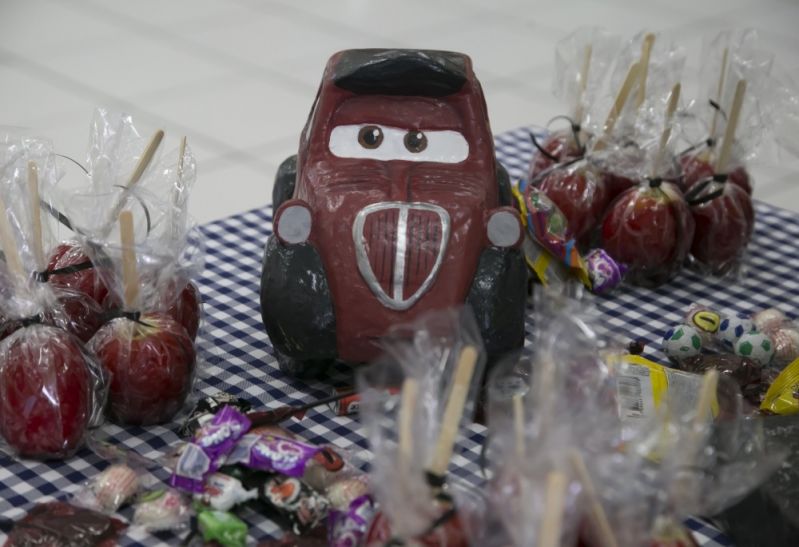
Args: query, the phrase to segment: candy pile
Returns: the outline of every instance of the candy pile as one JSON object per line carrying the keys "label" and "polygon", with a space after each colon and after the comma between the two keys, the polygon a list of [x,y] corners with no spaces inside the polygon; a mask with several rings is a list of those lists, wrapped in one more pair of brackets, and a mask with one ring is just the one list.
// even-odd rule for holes
{"label": "candy pile", "polygon": [[[571,123],[567,131],[552,131],[541,144],[530,134],[536,149],[527,180],[516,189],[529,237],[525,245],[529,265],[543,284],[564,283],[574,276],[596,293],[608,292],[624,278],[633,283],[652,287],[672,279],[686,262],[702,272],[717,275],[737,273],[754,225],[750,178],[742,162],[752,156],[777,101],[768,90],[772,56],[758,49],[753,33],[732,36],[725,32],[705,47],[702,58],[708,60],[699,80],[713,92],[682,108],[680,76],[686,55],[679,47],[654,34],[640,34],[618,49],[616,39],[597,29],[580,29],[557,45],[555,93],[572,101],[572,117],[560,116]],[[698,108],[709,99],[714,108],[706,115]],[[687,142],[686,152],[677,152],[678,142]]]}
{"label": "candy pile", "polygon": [[[0,135],[0,237],[5,260],[0,262],[0,400],[0,434],[11,452],[23,457],[64,458],[80,447],[89,427],[101,424],[104,412],[117,423],[142,425],[166,422],[180,410],[190,391],[196,362],[194,344],[201,318],[200,295],[191,280],[202,259],[196,233],[186,215],[188,191],[195,178],[194,161],[184,142],[172,157],[155,161],[163,133],[159,131],[144,147],[129,118],[100,110],[94,119],[86,190],[60,197],[56,184],[60,175],[51,145],[44,140],[8,133]],[[75,241],[63,242],[60,231],[68,229]]]}
{"label": "candy pile", "polygon": [[[793,363],[799,359],[799,325],[789,320],[780,310],[773,308],[762,310],[750,316],[720,313],[702,306],[695,305],[690,308],[683,323],[675,326],[665,333],[662,345],[664,352],[679,369],[700,373],[713,369],[733,377],[738,383],[749,401],[766,411],[774,411],[765,394],[774,384],[781,385],[788,376],[795,375]],[[796,401],[792,408],[799,404],[799,400],[793,397],[793,383],[789,382],[780,389]]]}

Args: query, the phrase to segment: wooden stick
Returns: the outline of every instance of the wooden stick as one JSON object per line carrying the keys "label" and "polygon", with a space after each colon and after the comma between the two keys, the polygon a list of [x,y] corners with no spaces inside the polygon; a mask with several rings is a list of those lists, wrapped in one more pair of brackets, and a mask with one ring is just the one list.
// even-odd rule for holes
{"label": "wooden stick", "polygon": [[173,241],[178,241],[180,237],[180,227],[178,224],[178,214],[176,210],[179,208],[181,195],[185,189],[183,182],[184,160],[187,144],[187,137],[183,136],[180,143],[178,164],[177,165],[177,178],[171,190],[171,201],[172,207],[170,217],[171,224],[170,227]]}
{"label": "wooden stick", "polygon": [[712,403],[717,392],[719,380],[719,371],[712,369],[704,374],[700,395],[697,401],[693,422],[694,427],[698,429],[708,418],[708,412],[712,412]]}
{"label": "wooden stick", "polygon": [[0,196],[0,240],[5,256],[8,272],[15,283],[19,283],[24,282],[26,276],[12,228],[8,219],[7,208],[4,200]]}
{"label": "wooden stick", "polygon": [[574,119],[576,123],[581,124],[584,116],[584,107],[583,102],[587,86],[588,77],[593,51],[592,44],[588,44],[585,48],[582,66],[579,75],[579,89],[578,93]]}
{"label": "wooden stick", "polygon": [[[719,80],[717,85],[716,100],[717,105],[721,104],[725,80],[728,61],[729,48],[724,48],[722,56],[722,61]],[[714,109],[709,134],[709,139],[715,140],[718,118],[720,114],[718,108]],[[708,162],[711,151],[709,147],[704,153],[703,159]]]}
{"label": "wooden stick", "polygon": [[582,456],[577,450],[572,449],[570,452],[570,458],[572,465],[576,471],[588,499],[590,514],[598,536],[600,547],[618,547],[618,541],[614,534],[606,513],[602,505],[593,481],[588,471]]}
{"label": "wooden stick", "polygon": [[478,356],[476,348],[472,346],[465,346],[461,352],[455,371],[453,385],[450,392],[444,414],[438,440],[429,471],[438,476],[442,476],[446,473],[452,454],[453,448],[474,372]]}
{"label": "wooden stick", "polygon": [[651,52],[655,39],[655,35],[649,32],[644,38],[642,46],[642,52],[640,60],[641,66],[640,84],[638,88],[635,106],[636,106],[636,109],[640,108],[646,97],[646,86],[650,62]]}
{"label": "wooden stick", "polygon": [[679,101],[681,90],[681,85],[678,81],[674,86],[671,91],[667,107],[664,126],[656,153],[654,162],[652,166],[652,177],[656,176],[670,137],[672,128],[672,120]]}
{"label": "wooden stick", "polygon": [[177,169],[178,183],[182,183],[184,164],[184,160],[187,144],[187,137],[183,136],[180,142],[179,155],[179,159]]}
{"label": "wooden stick", "polygon": [[516,453],[520,461],[525,459],[526,455],[525,424],[524,419],[523,394],[515,394],[512,399],[513,407],[513,418],[515,437]]}
{"label": "wooden stick", "polygon": [[551,471],[547,476],[545,505],[541,525],[541,529],[538,543],[538,547],[559,547],[561,538],[563,514],[564,512],[566,491],[568,486],[567,476],[563,472],[557,471]]}
{"label": "wooden stick", "polygon": [[102,233],[106,236],[126,205],[128,198],[128,192],[132,188],[139,182],[145,171],[151,162],[164,136],[164,130],[157,130],[149,142],[126,184],[122,194],[111,209],[108,220],[104,226]]}
{"label": "wooden stick", "polygon": [[400,469],[408,469],[412,460],[414,447],[413,438],[413,416],[418,396],[418,381],[412,378],[406,378],[402,384],[400,407],[398,421],[399,436],[398,441],[398,453]]}
{"label": "wooden stick", "polygon": [[631,65],[613,104],[603,127],[603,134],[593,149],[599,150],[605,147],[607,137],[611,134],[620,115],[623,109],[626,104],[633,87],[638,80],[641,69],[640,62],[636,62]]}
{"label": "wooden stick", "polygon": [[552,418],[554,399],[555,375],[555,363],[550,360],[546,360],[540,364],[540,370],[539,375],[535,378],[538,383],[536,394],[537,420],[540,425],[538,434],[540,438],[545,438],[548,434]]}
{"label": "wooden stick", "polygon": [[721,146],[714,169],[716,173],[721,173],[726,167],[735,139],[735,135],[746,90],[747,84],[746,80],[738,80],[736,87],[731,109],[728,114],[728,119],[724,135],[724,139]]}
{"label": "wooden stick", "polygon": [[137,271],[133,217],[131,211],[122,211],[119,216],[120,235],[122,247],[122,256],[124,295],[124,302],[126,309],[131,310],[135,307],[139,294],[139,280]]}
{"label": "wooden stick", "polygon": [[28,162],[28,193],[32,224],[33,233],[31,242],[37,271],[41,271],[45,268],[46,262],[43,245],[43,232],[41,214],[40,196],[39,187],[39,173],[37,164],[33,161]]}

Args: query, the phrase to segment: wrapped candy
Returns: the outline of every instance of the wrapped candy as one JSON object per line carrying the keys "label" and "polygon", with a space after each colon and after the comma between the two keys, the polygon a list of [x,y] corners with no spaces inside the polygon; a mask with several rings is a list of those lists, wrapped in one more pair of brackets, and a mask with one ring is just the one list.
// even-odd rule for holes
{"label": "wrapped candy", "polygon": [[791,415],[799,413],[799,375],[799,357],[785,368],[773,382],[766,393],[760,406],[761,410],[783,415]]}
{"label": "wrapped candy", "polygon": [[248,529],[246,523],[231,513],[213,510],[203,510],[197,515],[198,528],[202,537],[205,542],[215,542],[224,547],[245,547],[246,543]]}
{"label": "wrapped candy", "polygon": [[133,525],[141,528],[150,533],[168,530],[173,531],[180,531],[188,527],[193,512],[184,495],[173,489],[156,489],[142,494],[138,497],[134,506],[134,512],[132,521]]}
{"label": "wrapped candy", "polygon": [[[371,484],[381,511],[374,519],[364,541],[365,545],[382,545],[391,540],[413,540],[428,545],[467,545],[469,515],[477,508],[452,503],[463,487],[445,477],[458,432],[473,408],[481,376],[480,337],[472,319],[466,313],[449,310],[428,315],[417,323],[396,328],[384,343],[386,360],[360,371],[358,379],[359,390],[363,395],[361,411],[373,454]],[[391,395],[388,388],[402,386],[399,395]]]}
{"label": "wrapped candy", "polygon": [[139,473],[128,465],[120,463],[111,465],[102,472],[90,480],[88,484],[76,494],[73,501],[76,505],[106,513],[114,513],[126,503],[132,500],[139,490],[140,486]]}

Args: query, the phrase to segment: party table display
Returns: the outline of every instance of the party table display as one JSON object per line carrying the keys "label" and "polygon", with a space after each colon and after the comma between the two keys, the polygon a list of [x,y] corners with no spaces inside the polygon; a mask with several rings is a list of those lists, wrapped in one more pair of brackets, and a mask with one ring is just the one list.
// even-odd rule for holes
{"label": "party table display", "polygon": [[[351,50],[331,57],[296,157],[282,164],[275,184],[274,235],[270,210],[257,210],[193,230],[185,208],[196,168],[184,138],[177,152],[158,157],[163,131],[143,141],[129,118],[100,110],[93,121],[86,190],[59,196],[54,153],[44,141],[8,133],[2,139],[0,302],[0,431],[6,447],[0,478],[0,510],[8,545],[92,545],[177,543],[240,546],[254,539],[266,545],[497,545],[680,546],[729,544],[722,534],[689,515],[717,515],[766,481],[778,468],[781,485],[797,483],[779,442],[763,442],[763,416],[798,414],[799,329],[787,304],[799,288],[773,257],[793,252],[799,218],[750,201],[751,181],[735,155],[739,120],[751,130],[745,100],[747,87],[759,89],[738,65],[757,68],[748,35],[729,40],[720,55],[714,103],[732,105],[686,154],[673,154],[676,139],[692,140],[674,76],[680,63],[675,47],[659,50],[660,38],[643,34],[615,54],[606,34],[581,30],[559,45],[559,73],[576,106],[569,132],[517,131],[499,136],[494,152],[480,87],[464,54],[412,50]],[[607,94],[614,104],[601,127],[590,121],[602,95],[593,73],[619,73]],[[202,235],[211,243],[201,286],[209,299],[207,328],[202,330],[199,291],[191,280],[202,268]],[[527,307],[525,261],[542,287],[534,290],[535,314]],[[791,486],[776,508],[796,506]],[[263,319],[269,342],[257,317],[258,271]],[[790,533],[790,511],[775,520]],[[741,273],[737,284],[711,277]],[[501,356],[525,342],[523,355]],[[770,102],[757,92],[757,113]],[[724,245],[704,245],[707,233]]]}

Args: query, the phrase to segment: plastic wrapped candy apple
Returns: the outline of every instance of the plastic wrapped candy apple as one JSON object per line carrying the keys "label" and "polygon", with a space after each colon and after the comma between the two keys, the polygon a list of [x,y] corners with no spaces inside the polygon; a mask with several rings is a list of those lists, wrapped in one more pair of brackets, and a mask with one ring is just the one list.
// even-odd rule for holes
{"label": "plastic wrapped candy apple", "polygon": [[604,180],[600,173],[586,161],[581,160],[572,164],[560,166],[543,175],[540,180],[535,182],[537,188],[551,200],[560,210],[567,219],[569,228],[575,239],[581,244],[587,244],[592,230],[601,218],[609,202],[609,197]]}
{"label": "plastic wrapped candy apple", "polygon": [[598,27],[581,27],[558,42],[555,49],[555,76],[553,80],[553,94],[566,102],[569,114],[553,119],[548,126],[558,119],[566,119],[569,123],[569,127],[563,130],[551,131],[540,143],[531,135],[536,150],[530,167],[528,180],[533,180],[541,173],[557,164],[564,163],[582,157],[592,132],[589,127],[593,125],[593,114],[592,109],[598,92],[618,47],[618,38]]}
{"label": "plastic wrapped candy apple", "polygon": [[624,191],[609,208],[604,217],[601,228],[602,248],[618,262],[628,266],[627,279],[636,284],[657,285],[669,280],[678,272],[687,256],[694,234],[694,221],[687,203],[679,189],[674,183],[665,181],[658,175],[670,166],[668,144],[671,134],[671,124],[679,100],[680,86],[676,83],[670,96],[665,119],[665,128],[649,162],[652,175],[638,186]]}
{"label": "plastic wrapped candy apple", "polygon": [[[432,546],[466,546],[470,520],[467,515],[473,507],[466,504],[453,493],[460,486],[446,476],[458,433],[468,422],[468,414],[473,410],[482,375],[481,342],[474,319],[453,310],[431,313],[416,324],[399,327],[386,340],[386,360],[363,370],[358,379],[362,401],[361,412],[375,456],[371,469],[370,485],[381,509],[366,535],[365,545],[384,545],[392,539]],[[402,386],[399,394],[391,393],[398,384]]]}
{"label": "plastic wrapped candy apple", "polygon": [[[686,192],[686,198],[691,206],[692,214],[695,221],[696,231],[691,247],[691,254],[700,268],[716,275],[723,275],[735,271],[740,261],[743,251],[751,238],[754,227],[755,215],[750,196],[740,186],[728,182],[726,176],[722,175],[698,183]],[[746,85],[745,80],[740,80],[737,85],[730,118],[727,124],[723,142],[716,163],[716,171],[723,172],[731,153],[739,113],[743,102]]]}
{"label": "plastic wrapped candy apple", "polygon": [[[121,247],[116,249],[108,245],[104,248],[109,259],[121,273],[120,280],[110,284],[122,293],[125,309],[121,316],[104,325],[88,344],[102,364],[112,375],[109,397],[108,412],[111,418],[120,423],[142,425],[162,423],[172,418],[182,407],[191,389],[196,358],[193,342],[183,326],[166,314],[158,312],[139,311],[143,301],[157,301],[167,286],[140,284],[137,261],[133,215],[127,210],[120,214],[120,229]],[[142,263],[155,263],[151,259],[139,254]]]}
{"label": "plastic wrapped candy apple", "polygon": [[678,272],[690,249],[694,234],[694,220],[688,205],[675,184],[655,179],[625,191],[608,210],[603,220],[601,229],[602,247],[618,262],[628,265],[627,279],[637,284],[656,285],[666,282]]}
{"label": "plastic wrapped candy apple", "polygon": [[[74,336],[59,328],[40,323],[54,299],[48,288],[32,280],[26,273],[18,250],[15,245],[15,235],[6,215],[0,215],[0,239],[7,261],[11,300],[4,303],[3,308],[10,311],[18,329],[0,343],[0,435],[14,453],[24,457],[47,459],[66,457],[79,448],[90,425],[97,424],[104,401],[105,378],[99,365]],[[5,205],[0,198],[0,210],[5,211]]]}

